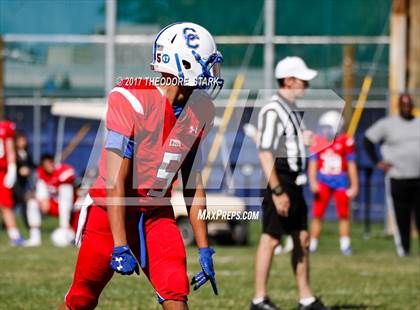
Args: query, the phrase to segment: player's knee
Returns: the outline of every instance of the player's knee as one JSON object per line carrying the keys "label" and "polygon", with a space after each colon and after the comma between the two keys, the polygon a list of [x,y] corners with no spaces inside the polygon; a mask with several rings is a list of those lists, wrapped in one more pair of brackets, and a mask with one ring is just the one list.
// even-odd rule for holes
{"label": "player's knee", "polygon": [[94,287],[84,284],[83,282],[77,281],[70,289],[65,298],[65,303],[68,308],[74,310],[88,310],[93,309],[97,306],[100,293],[100,290],[96,290]]}
{"label": "player's knee", "polygon": [[188,310],[188,306],[186,300],[165,300],[162,302],[160,302],[164,310],[168,309],[187,310]]}
{"label": "player's knee", "polygon": [[65,303],[61,304],[58,308],[58,310],[72,310],[65,304],[67,303]]}
{"label": "player's knee", "polygon": [[309,250],[310,242],[310,237],[309,233],[305,232],[301,232],[300,237],[299,235],[300,242],[300,246],[303,251],[307,251]]}
{"label": "player's knee", "polygon": [[262,246],[267,247],[271,249],[273,249],[278,246],[280,242],[278,238],[275,237],[268,234],[263,234],[261,237],[260,242]]}
{"label": "player's knee", "polygon": [[348,220],[349,218],[349,213],[347,212],[341,212],[338,214],[338,218],[341,220]]}
{"label": "player's knee", "polygon": [[318,220],[321,221],[323,220],[323,214],[317,213],[314,212],[313,214],[313,218]]}
{"label": "player's knee", "polygon": [[41,204],[43,203],[39,204],[40,209],[43,214],[46,215],[44,214],[48,214],[49,210],[49,205],[47,204]]}
{"label": "player's knee", "polygon": [[88,310],[93,309],[97,306],[98,302],[98,299],[93,297],[81,295],[72,295],[66,297],[66,305],[68,309],[75,310]]}
{"label": "player's knee", "polygon": [[166,280],[164,285],[160,284],[158,289],[158,293],[159,297],[166,301],[167,300],[186,302],[187,301],[187,297],[189,293],[189,284],[187,275],[185,270],[185,272],[172,272],[166,276]]}
{"label": "player's knee", "polygon": [[338,207],[337,210],[337,215],[340,220],[344,220],[348,219],[350,215],[349,208],[345,207]]}
{"label": "player's knee", "polygon": [[314,218],[316,218],[322,220],[324,216],[325,212],[325,209],[322,207],[314,206],[313,209],[312,213]]}

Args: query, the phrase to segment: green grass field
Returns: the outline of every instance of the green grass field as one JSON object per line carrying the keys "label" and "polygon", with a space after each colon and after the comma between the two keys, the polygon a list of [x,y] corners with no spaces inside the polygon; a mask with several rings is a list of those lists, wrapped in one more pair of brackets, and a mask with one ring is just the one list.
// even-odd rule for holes
{"label": "green grass field", "polygon": [[[418,255],[406,258],[396,257],[392,238],[382,236],[383,228],[379,225],[373,226],[374,237],[368,240],[362,240],[362,227],[354,224],[353,233],[353,244],[354,256],[345,258],[339,254],[335,223],[328,223],[318,252],[311,257],[312,285],[317,295],[321,295],[326,304],[342,309],[420,309],[420,260]],[[9,248],[5,233],[0,231],[0,309],[54,309],[61,301],[72,280],[73,268],[77,253],[77,248],[55,249],[49,242],[49,235],[43,234],[44,244],[41,248]],[[247,247],[215,246],[217,253],[215,257],[216,274],[219,285],[219,296],[213,296],[209,285],[191,293],[189,304],[191,309],[248,309],[253,292],[253,277],[254,255],[259,232],[259,224],[255,221],[252,225],[251,245]],[[100,300],[99,309],[160,309],[152,289],[144,276],[135,276],[125,277],[116,275],[104,291]],[[273,301],[284,309],[292,309],[296,307],[297,293],[289,262],[288,254],[275,257],[269,285],[269,293]],[[190,277],[199,270],[195,248],[191,247],[188,251],[188,264]],[[51,230],[56,221],[49,219],[44,225],[47,230]],[[416,242],[413,253],[418,253],[418,246]]]}

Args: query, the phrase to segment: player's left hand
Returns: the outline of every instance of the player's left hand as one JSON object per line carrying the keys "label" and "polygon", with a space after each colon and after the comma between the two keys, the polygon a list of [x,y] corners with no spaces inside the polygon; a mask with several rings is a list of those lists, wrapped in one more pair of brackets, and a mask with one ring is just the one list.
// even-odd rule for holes
{"label": "player's left hand", "polygon": [[199,288],[209,280],[212,286],[213,290],[216,296],[218,294],[217,283],[215,277],[215,275],[213,263],[212,256],[215,252],[215,250],[209,247],[205,248],[199,248],[199,262],[201,266],[202,271],[198,273],[193,277],[191,281],[191,285],[195,284],[194,289],[195,291]]}
{"label": "player's left hand", "polygon": [[358,194],[358,188],[356,187],[351,187],[346,190],[346,192],[347,196],[352,199],[356,197]]}
{"label": "player's left hand", "polygon": [[134,272],[139,275],[139,264],[136,258],[127,244],[123,246],[119,246],[114,248],[110,265],[110,268],[119,273],[123,275],[130,275]]}

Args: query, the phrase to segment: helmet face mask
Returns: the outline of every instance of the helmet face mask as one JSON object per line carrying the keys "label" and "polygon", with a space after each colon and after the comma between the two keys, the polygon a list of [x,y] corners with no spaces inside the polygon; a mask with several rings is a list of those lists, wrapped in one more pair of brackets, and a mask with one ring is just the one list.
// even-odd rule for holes
{"label": "helmet face mask", "polygon": [[220,65],[223,61],[223,57],[219,51],[210,55],[206,61],[202,60],[200,55],[193,50],[192,52],[197,62],[201,65],[202,69],[202,73],[198,75],[197,87],[200,89],[207,90],[214,99],[223,86],[225,81],[221,77],[221,70]]}
{"label": "helmet face mask", "polygon": [[220,74],[220,65],[223,61],[223,57],[221,53],[217,51],[216,45],[212,36],[207,30],[197,24],[189,23],[176,23],[166,27],[160,31],[155,40],[153,51],[153,61],[151,64],[151,70],[158,72],[171,74],[178,78],[178,85],[185,86],[190,86],[208,91],[210,95],[214,98],[223,86],[224,82]]}
{"label": "helmet face mask", "polygon": [[323,126],[319,126],[317,131],[318,133],[319,134],[324,137],[328,140],[332,140],[336,135],[337,132],[336,131],[332,126],[328,125],[321,125]]}
{"label": "helmet face mask", "polygon": [[318,123],[319,127],[318,128],[318,132],[330,139],[334,138],[337,133],[340,132],[343,126],[343,119],[340,113],[334,110],[331,110],[326,112],[322,115],[321,116]]}

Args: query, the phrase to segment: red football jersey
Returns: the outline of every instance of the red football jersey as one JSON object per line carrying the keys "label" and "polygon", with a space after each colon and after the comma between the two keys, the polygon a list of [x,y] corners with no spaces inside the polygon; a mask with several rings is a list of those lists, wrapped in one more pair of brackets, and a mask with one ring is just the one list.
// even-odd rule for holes
{"label": "red football jersey", "polygon": [[7,165],[8,165],[7,161],[6,146],[6,140],[10,138],[14,138],[15,134],[15,123],[10,121],[0,121],[0,169],[4,170],[7,169]]}
{"label": "red football jersey", "polygon": [[[128,198],[125,205],[133,205],[140,206],[140,210],[153,205],[159,205],[159,200],[163,198],[162,202],[168,201],[174,181],[180,168],[188,154],[195,151],[201,139],[211,128],[214,116],[214,106],[209,97],[199,92],[194,92],[179,118],[176,118],[171,105],[160,89],[143,80],[140,84],[135,87],[116,86],[111,92],[108,98],[108,108],[106,118],[106,128],[133,139],[135,143],[131,181],[127,182],[125,190]],[[99,176],[89,191],[90,195],[96,204],[105,206],[106,202],[105,178],[106,174],[106,152],[103,148],[99,165]]]}
{"label": "red football jersey", "polygon": [[313,144],[311,148],[311,157],[317,160],[318,171],[322,174],[327,175],[340,175],[347,172],[347,162],[350,160],[355,160],[354,149],[354,139],[344,134],[340,134],[332,142],[327,140],[324,136],[319,135],[315,135]]}
{"label": "red football jersey", "polygon": [[48,188],[49,195],[51,200],[58,201],[58,189],[60,185],[65,184],[73,184],[75,177],[75,172],[72,166],[65,164],[58,164],[55,168],[52,174],[47,174],[45,170],[41,166],[37,170],[37,175],[39,179],[45,182]]}

